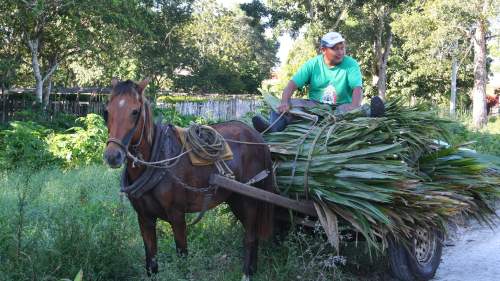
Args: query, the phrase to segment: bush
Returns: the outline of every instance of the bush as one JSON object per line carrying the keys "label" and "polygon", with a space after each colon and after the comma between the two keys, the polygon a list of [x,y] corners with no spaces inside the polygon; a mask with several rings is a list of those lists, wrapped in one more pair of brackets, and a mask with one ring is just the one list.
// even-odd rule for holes
{"label": "bush", "polygon": [[[73,127],[67,128],[67,118],[62,118],[65,122],[54,124],[50,124],[45,121],[34,122],[30,121],[13,121],[4,129],[0,131],[0,168],[9,170],[22,166],[32,169],[38,169],[55,165],[61,167],[70,168],[102,162],[102,157],[107,138],[107,130],[105,122],[101,116],[94,114],[88,114],[87,116],[78,118],[73,122]],[[154,108],[155,118],[160,118],[165,122],[186,128],[192,122],[207,124],[206,120],[201,117],[180,115],[175,109],[164,109]],[[36,114],[27,112],[25,117]]]}
{"label": "bush", "polygon": [[14,117],[17,121],[29,121],[34,122],[44,127],[51,129],[55,131],[63,131],[73,126],[74,126],[77,116],[71,114],[63,113],[58,113],[50,114],[40,109],[33,109],[31,110],[24,110],[16,113]]}
{"label": "bush", "polygon": [[167,123],[182,127],[187,127],[191,122],[195,122],[199,124],[206,124],[209,122],[202,117],[187,115],[182,115],[177,111],[173,108],[168,108],[164,109],[155,107],[153,108],[155,119],[161,119],[163,123]]}
{"label": "bush", "polygon": [[52,134],[47,138],[48,150],[56,157],[60,159],[64,162],[66,167],[73,167],[102,162],[102,157],[107,138],[107,129],[103,119],[101,116],[94,114],[89,114],[85,117],[79,117],[76,121],[79,126],[76,126],[69,129],[64,133]]}
{"label": "bush", "polygon": [[62,132],[55,131],[32,121],[14,121],[10,123],[8,128],[0,131],[0,164],[2,168],[8,170],[23,167],[34,169],[38,169],[51,166],[75,167],[75,166],[101,162],[103,150],[107,137],[107,130],[102,117],[94,114],[90,114],[85,117],[78,118],[76,122],[78,126],[73,127]]}
{"label": "bush", "polygon": [[4,169],[14,169],[23,166],[33,169],[38,169],[60,163],[59,159],[53,156],[47,149],[47,145],[45,141],[47,135],[53,131],[31,121],[15,121],[10,123],[8,129],[0,131],[0,166]]}

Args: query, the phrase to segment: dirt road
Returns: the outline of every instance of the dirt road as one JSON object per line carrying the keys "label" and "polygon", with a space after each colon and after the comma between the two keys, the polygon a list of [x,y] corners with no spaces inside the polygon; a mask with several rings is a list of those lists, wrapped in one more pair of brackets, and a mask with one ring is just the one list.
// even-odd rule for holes
{"label": "dirt road", "polygon": [[[446,281],[496,281],[500,280],[500,220],[496,220],[497,226],[492,229],[487,226],[482,226],[474,222],[465,227],[459,227],[454,234],[451,235],[451,239],[445,240],[445,247],[443,253],[442,261],[433,280]],[[496,212],[500,216],[500,210]]]}

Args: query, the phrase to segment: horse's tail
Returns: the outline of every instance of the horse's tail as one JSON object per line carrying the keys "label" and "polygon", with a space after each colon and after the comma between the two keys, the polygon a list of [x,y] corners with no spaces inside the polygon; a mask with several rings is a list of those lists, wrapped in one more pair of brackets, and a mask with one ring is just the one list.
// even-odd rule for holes
{"label": "horse's tail", "polygon": [[[263,201],[259,201],[258,205],[257,216],[257,234],[258,238],[262,240],[266,240],[270,238],[273,233],[274,215],[274,205]],[[271,167],[270,173],[267,178],[262,181],[261,188],[267,191],[275,193],[276,191],[274,184],[274,174]]]}

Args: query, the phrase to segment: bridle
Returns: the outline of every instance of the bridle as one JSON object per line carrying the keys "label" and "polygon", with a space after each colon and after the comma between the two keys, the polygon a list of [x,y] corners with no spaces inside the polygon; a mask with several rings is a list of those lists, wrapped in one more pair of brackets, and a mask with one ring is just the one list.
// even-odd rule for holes
{"label": "bridle", "polygon": [[[143,114],[143,126],[141,132],[140,138],[136,144],[132,144],[132,147],[136,150],[142,141],[146,125],[146,122],[145,109],[142,108],[145,106],[143,102],[137,115],[137,118],[135,122],[134,126],[125,136],[122,140],[115,138],[111,137],[107,139],[106,145],[110,144],[108,143],[113,143],[117,145],[122,149],[125,154],[127,154],[129,144],[133,136],[137,130],[137,128],[140,118],[141,114]],[[107,115],[107,111],[105,111],[104,116],[105,121],[107,124],[108,120]]]}

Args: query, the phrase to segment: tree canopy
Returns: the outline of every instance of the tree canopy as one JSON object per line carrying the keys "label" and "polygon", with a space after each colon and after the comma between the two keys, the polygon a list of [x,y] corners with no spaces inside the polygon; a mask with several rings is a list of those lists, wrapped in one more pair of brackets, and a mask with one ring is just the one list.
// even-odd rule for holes
{"label": "tree canopy", "polygon": [[[107,86],[112,77],[137,79],[151,77],[151,91],[162,89],[173,91],[233,93],[256,93],[263,80],[269,78],[276,61],[279,35],[285,33],[301,38],[295,44],[279,74],[281,89],[302,63],[318,52],[319,38],[328,31],[339,31],[347,40],[347,53],[358,60],[362,68],[366,96],[403,96],[409,100],[422,99],[440,104],[450,103],[450,114],[454,113],[456,108],[467,111],[473,103],[476,109],[482,109],[486,82],[491,71],[489,53],[498,51],[490,42],[499,38],[499,0],[475,0],[466,5],[457,0],[446,1],[442,0],[417,1],[373,0],[366,1],[350,0],[255,0],[232,9],[224,8],[217,0],[130,0],[98,1],[34,0],[30,1],[4,0],[0,4],[0,30],[0,81],[4,89],[14,86],[36,88],[38,101],[45,102],[52,87],[94,86]],[[484,111],[475,111],[480,120],[478,124],[484,122]]]}

